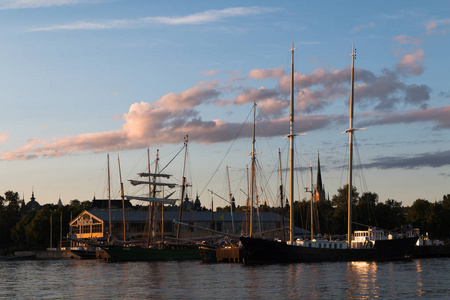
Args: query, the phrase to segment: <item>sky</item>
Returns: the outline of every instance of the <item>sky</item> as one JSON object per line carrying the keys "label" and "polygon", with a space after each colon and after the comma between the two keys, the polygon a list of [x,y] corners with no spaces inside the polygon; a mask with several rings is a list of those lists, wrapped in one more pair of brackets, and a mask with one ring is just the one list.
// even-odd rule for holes
{"label": "sky", "polygon": [[[449,194],[450,170],[450,88],[448,84],[450,29],[450,3],[445,1],[206,1],[45,0],[0,0],[0,169],[0,194],[12,189],[28,202],[33,191],[39,204],[88,200],[107,197],[107,153],[110,157],[111,195],[119,199],[118,155],[126,195],[140,195],[146,191],[129,185],[128,180],[137,178],[136,173],[148,169],[148,155],[153,162],[159,149],[159,169],[164,168],[179,184],[183,173],[183,141],[188,136],[185,174],[190,186],[187,193],[192,197],[198,194],[203,206],[225,206],[230,190],[239,205],[244,205],[252,144],[253,103],[256,103],[256,137],[258,202],[276,206],[279,181],[279,150],[282,170],[287,169],[289,120],[291,49],[294,43],[295,107],[295,132],[308,134],[296,136],[296,200],[311,197],[303,190],[310,186],[310,164],[315,178],[318,155],[327,196],[332,197],[347,181],[348,136],[342,133],[349,127],[350,72],[352,45],[356,48],[355,73],[355,107],[354,128],[367,128],[356,132],[355,185],[359,192],[376,192],[381,202],[391,199],[410,205],[419,198],[434,202]],[[286,175],[282,175],[283,184],[289,184]]]}

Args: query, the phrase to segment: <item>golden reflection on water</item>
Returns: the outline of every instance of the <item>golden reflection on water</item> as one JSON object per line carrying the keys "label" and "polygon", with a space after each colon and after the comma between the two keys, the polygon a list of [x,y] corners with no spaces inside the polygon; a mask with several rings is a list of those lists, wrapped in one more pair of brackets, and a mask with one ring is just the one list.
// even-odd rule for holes
{"label": "golden reflection on water", "polygon": [[417,290],[418,296],[421,296],[425,294],[425,291],[423,290],[422,273],[422,269],[421,260],[415,260],[416,270],[416,280]]}
{"label": "golden reflection on water", "polygon": [[380,296],[378,290],[379,288],[377,284],[377,271],[378,267],[376,262],[349,262],[347,265],[347,282],[351,288],[347,290],[347,297],[351,299],[359,298],[357,299],[366,298],[376,298]]}

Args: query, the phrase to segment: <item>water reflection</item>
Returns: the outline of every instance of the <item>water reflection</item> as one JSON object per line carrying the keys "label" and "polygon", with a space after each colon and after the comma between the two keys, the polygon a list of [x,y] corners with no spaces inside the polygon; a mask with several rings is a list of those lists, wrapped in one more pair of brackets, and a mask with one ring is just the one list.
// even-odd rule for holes
{"label": "water reflection", "polygon": [[416,266],[416,277],[417,295],[419,296],[423,296],[425,292],[423,291],[422,272],[421,260],[415,260],[414,262]]}
{"label": "water reflection", "polygon": [[232,299],[236,298],[251,299],[309,298],[332,299],[359,299],[363,298],[408,299],[420,297],[446,299],[450,299],[450,289],[447,284],[450,280],[450,259],[428,259],[403,262],[353,262],[281,264],[250,266],[239,264],[203,264],[199,262],[106,263],[95,261],[50,261],[0,262],[0,298],[45,298],[68,299],[78,298],[113,299]]}
{"label": "water reflection", "polygon": [[347,262],[347,280],[349,287],[347,297],[351,299],[359,298],[378,297],[379,289],[377,282],[377,262]]}

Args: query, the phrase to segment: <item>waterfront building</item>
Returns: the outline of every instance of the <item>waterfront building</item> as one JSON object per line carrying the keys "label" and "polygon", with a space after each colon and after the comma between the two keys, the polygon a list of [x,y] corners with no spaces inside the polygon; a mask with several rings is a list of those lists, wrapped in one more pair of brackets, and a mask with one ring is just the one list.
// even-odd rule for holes
{"label": "waterfront building", "polygon": [[[84,211],[70,222],[70,227],[71,233],[80,239],[92,238],[101,239],[106,239],[109,234],[109,214],[108,210],[93,210]],[[230,212],[192,211],[184,211],[182,221],[187,224],[222,232],[232,234],[232,218]],[[148,211],[126,211],[125,215],[127,234],[128,240],[145,238],[148,234]],[[282,216],[272,212],[261,212],[258,217],[254,216],[253,232],[257,233],[276,229],[282,227]],[[165,237],[171,237],[175,238],[177,235],[177,224],[172,221],[178,219],[178,211],[165,211],[163,229]],[[112,236],[119,240],[123,240],[123,214],[122,210],[111,210]],[[181,238],[192,239],[211,236],[213,233],[201,229],[181,226]],[[234,227],[236,235],[245,234],[246,228],[246,212],[233,212]],[[283,237],[283,231],[268,232],[265,236],[270,237]],[[161,214],[157,214],[155,222],[158,228],[157,232],[161,232]],[[297,227],[297,233],[302,234],[306,232]],[[284,224],[289,224],[288,218],[285,218]]]}

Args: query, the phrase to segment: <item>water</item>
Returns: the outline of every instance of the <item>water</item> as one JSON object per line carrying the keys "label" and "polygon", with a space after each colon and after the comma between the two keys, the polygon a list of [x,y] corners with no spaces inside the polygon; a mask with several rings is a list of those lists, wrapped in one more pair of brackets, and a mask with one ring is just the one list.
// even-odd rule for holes
{"label": "water", "polygon": [[0,261],[0,298],[91,299],[231,299],[239,298],[248,299],[280,299],[287,298],[300,299],[352,299],[371,298],[394,299],[429,298],[450,299],[450,258],[416,260],[405,262],[397,262],[309,263],[248,266],[240,264],[205,264],[196,261],[180,262],[107,263],[95,260],[47,261]]}

